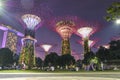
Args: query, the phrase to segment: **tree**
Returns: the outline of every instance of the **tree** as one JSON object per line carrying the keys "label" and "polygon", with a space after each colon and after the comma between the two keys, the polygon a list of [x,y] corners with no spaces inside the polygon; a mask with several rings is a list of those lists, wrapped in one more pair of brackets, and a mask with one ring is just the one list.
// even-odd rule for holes
{"label": "tree", "polygon": [[37,68],[38,67],[42,67],[42,63],[43,63],[42,59],[38,57],[35,58],[36,60],[35,59],[36,63]]}
{"label": "tree", "polygon": [[119,60],[120,58],[120,40],[115,40],[117,41],[112,41],[108,44],[110,44],[110,50],[109,48],[111,59],[112,60]]}
{"label": "tree", "polygon": [[58,53],[52,52],[46,56],[44,61],[44,65],[47,66],[55,66],[55,68],[58,64],[59,66],[59,56],[56,54]]}
{"label": "tree", "polygon": [[69,66],[75,64],[75,60],[74,57],[69,54],[65,54],[65,55],[60,56],[60,66],[67,66],[65,65]]}
{"label": "tree", "polygon": [[96,53],[96,55],[100,60],[101,61],[103,62],[107,60],[111,59],[109,50],[101,46],[100,47]]}
{"label": "tree", "polygon": [[81,61],[80,59],[76,61],[76,66],[82,68],[82,59]]}
{"label": "tree", "polygon": [[105,17],[107,21],[111,21],[116,19],[119,18],[120,18],[120,2],[113,2],[111,6],[107,8],[109,9],[106,10],[107,14],[107,16]]}
{"label": "tree", "polygon": [[94,58],[95,56],[95,54],[91,51],[89,52],[84,55],[84,59],[83,62],[85,65],[90,64],[90,60]]}
{"label": "tree", "polygon": [[8,48],[1,48],[0,51],[0,65],[3,66],[7,66],[11,64],[13,64],[13,52]]}
{"label": "tree", "polygon": [[14,61],[17,65],[19,60],[19,55],[15,53],[13,56],[13,63]]}

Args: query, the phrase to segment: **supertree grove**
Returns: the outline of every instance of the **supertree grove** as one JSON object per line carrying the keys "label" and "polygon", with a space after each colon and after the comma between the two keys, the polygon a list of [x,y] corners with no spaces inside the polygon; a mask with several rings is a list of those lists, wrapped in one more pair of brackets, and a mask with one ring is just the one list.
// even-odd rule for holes
{"label": "supertree grove", "polygon": [[41,21],[41,20],[38,16],[30,14],[26,14],[22,16],[22,19],[25,24],[26,24],[25,31],[25,35],[23,39],[22,40],[22,50],[19,61],[20,64],[24,64],[29,68],[27,69],[31,69],[35,64],[35,59],[34,52],[35,44],[37,41],[35,38],[35,29],[37,26]]}

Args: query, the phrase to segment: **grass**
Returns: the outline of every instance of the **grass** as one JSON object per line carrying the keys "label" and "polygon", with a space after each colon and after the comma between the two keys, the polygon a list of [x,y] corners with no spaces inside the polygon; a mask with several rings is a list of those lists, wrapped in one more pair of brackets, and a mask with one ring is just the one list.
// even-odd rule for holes
{"label": "grass", "polygon": [[111,70],[99,71],[87,71],[81,70],[77,72],[75,71],[61,70],[50,71],[36,70],[0,70],[0,73],[90,73],[101,72],[99,73],[104,72],[106,73],[107,71],[108,73],[111,72],[120,72],[120,70],[116,71]]}

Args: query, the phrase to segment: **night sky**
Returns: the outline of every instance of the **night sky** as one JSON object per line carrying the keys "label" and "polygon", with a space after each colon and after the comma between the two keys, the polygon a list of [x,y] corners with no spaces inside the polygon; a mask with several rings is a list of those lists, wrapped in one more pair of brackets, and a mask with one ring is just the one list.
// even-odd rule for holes
{"label": "night sky", "polygon": [[[59,34],[52,29],[52,26],[48,25],[48,19],[51,19],[52,21],[53,17],[60,17],[68,15],[72,16],[76,16],[80,19],[87,21],[88,23],[91,22],[96,22],[96,21],[100,24],[98,32],[94,33],[91,37],[90,35],[90,39],[94,40],[95,39],[99,39],[97,43],[95,44],[98,45],[107,44],[111,39],[114,35],[115,36],[119,35],[120,29],[119,25],[115,25],[115,23],[113,22],[107,22],[104,18],[105,15],[106,17],[106,9],[115,1],[120,1],[118,0],[3,0],[2,2],[4,3],[4,7],[0,8],[0,24],[3,24],[11,26],[17,30],[23,33],[24,33],[24,28],[22,25],[20,21],[21,20],[21,16],[26,13],[31,13],[37,15],[42,18],[43,22],[42,26],[37,30],[36,31],[36,39],[38,40],[37,44],[42,44],[47,43],[53,45],[54,45],[50,50],[50,52],[56,52],[59,54],[60,54],[61,48],[61,40],[62,40]],[[75,34],[73,34],[70,39],[71,44],[71,48],[73,52],[79,55],[83,52],[83,48],[80,43],[79,45],[77,42],[77,41],[82,39],[81,38]],[[37,56],[43,57],[44,52],[42,48],[38,47],[36,49]],[[2,39],[3,31],[0,30],[0,45],[2,41]],[[94,47],[93,50],[96,50]]]}

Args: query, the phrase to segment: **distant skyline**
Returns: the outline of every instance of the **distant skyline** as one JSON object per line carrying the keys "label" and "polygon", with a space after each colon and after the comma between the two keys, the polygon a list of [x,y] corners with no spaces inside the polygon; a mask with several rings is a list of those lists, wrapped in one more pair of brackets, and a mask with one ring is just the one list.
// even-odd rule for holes
{"label": "distant skyline", "polygon": [[[62,40],[59,34],[58,33],[53,31],[47,23],[47,19],[51,19],[52,17],[56,17],[60,16],[60,17],[68,15],[71,16],[76,16],[81,19],[88,22],[99,22],[101,26],[100,30],[92,35],[91,35],[90,39],[94,40],[95,39],[99,39],[99,41],[94,45],[101,45],[106,44],[110,41],[113,36],[115,36],[119,35],[120,31],[120,25],[115,25],[115,23],[113,22],[107,22],[104,18],[105,15],[106,17],[106,9],[113,3],[111,2],[120,1],[118,0],[91,0],[93,1],[87,0],[5,0],[5,1],[3,0],[4,4],[5,7],[1,10],[0,15],[0,24],[4,24],[10,26],[23,33],[24,33],[24,28],[20,21],[21,20],[21,16],[26,13],[31,13],[36,15],[40,17],[44,21],[40,28],[37,30],[36,31],[36,38],[38,42],[36,43],[40,44],[49,43],[47,44],[56,45],[52,47],[49,52],[56,52],[60,54],[61,48],[61,40]],[[82,45],[77,43],[78,40],[81,40],[81,37],[80,37],[75,34],[73,34],[70,39],[72,52],[76,52],[74,53],[79,54],[83,52],[83,49]],[[38,56],[43,56],[44,52],[44,51],[41,47],[37,47],[36,50]],[[3,31],[0,30],[0,44],[1,46]],[[94,47],[93,49],[95,49]]]}

